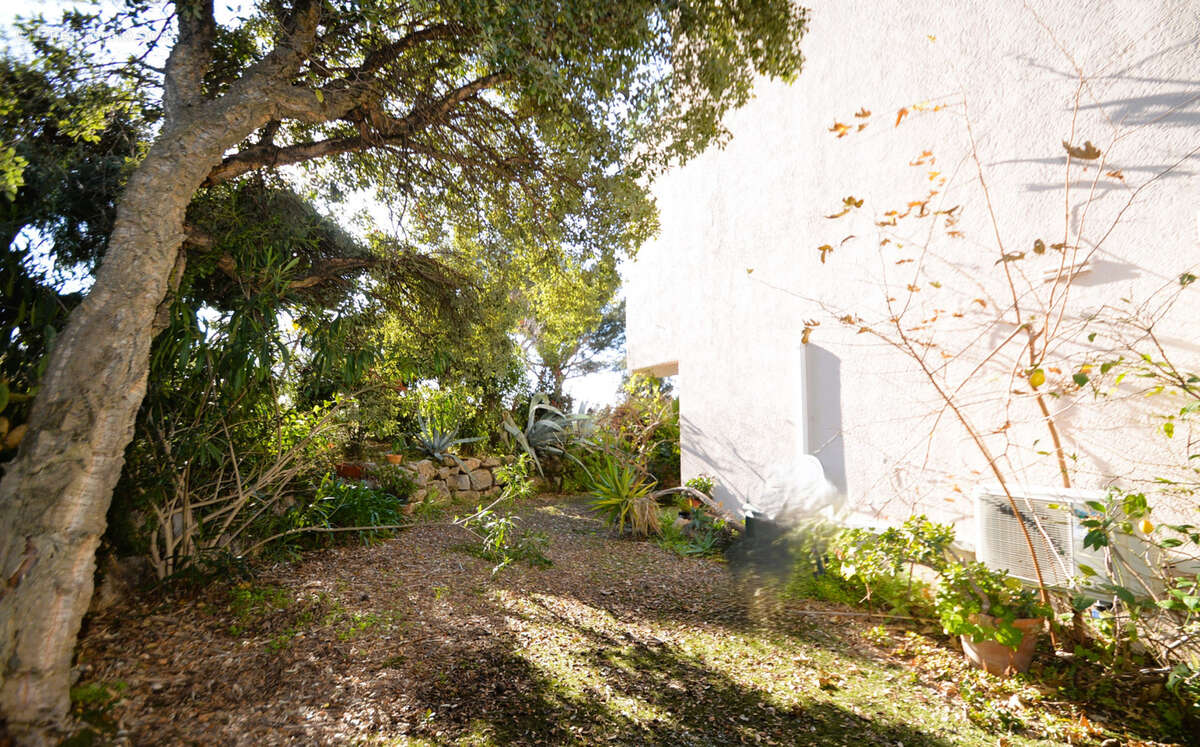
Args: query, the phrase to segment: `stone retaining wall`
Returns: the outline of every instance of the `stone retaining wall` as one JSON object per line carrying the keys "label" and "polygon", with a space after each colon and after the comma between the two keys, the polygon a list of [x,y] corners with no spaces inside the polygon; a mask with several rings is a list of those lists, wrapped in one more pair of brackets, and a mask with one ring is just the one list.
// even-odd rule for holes
{"label": "stone retaining wall", "polygon": [[[410,505],[414,505],[433,495],[432,500],[446,501],[455,500],[469,501],[498,494],[502,485],[497,479],[496,469],[513,461],[512,456],[487,456],[483,457],[463,457],[456,459],[446,456],[439,462],[428,458],[404,462],[398,466],[410,474],[418,488],[410,500]],[[373,471],[390,464],[364,463],[361,467],[366,479],[370,480]]]}

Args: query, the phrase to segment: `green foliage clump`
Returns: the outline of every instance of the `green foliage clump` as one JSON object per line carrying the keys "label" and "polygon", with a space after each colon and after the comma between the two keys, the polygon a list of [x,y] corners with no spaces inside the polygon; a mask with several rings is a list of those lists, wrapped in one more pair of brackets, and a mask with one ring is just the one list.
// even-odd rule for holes
{"label": "green foliage clump", "polygon": [[529,463],[525,455],[521,455],[515,461],[496,470],[497,481],[504,484],[500,497],[487,507],[478,506],[474,514],[456,521],[480,537],[480,544],[472,550],[479,556],[495,564],[492,571],[493,575],[516,562],[524,562],[533,567],[547,567],[552,563],[545,554],[549,544],[549,537],[544,531],[518,531],[518,519],[510,513],[515,504],[533,495],[534,489],[528,471]]}
{"label": "green foliage clump", "polygon": [[712,498],[712,492],[715,486],[715,479],[710,475],[703,473],[688,479],[685,483],[685,486],[696,490]]}
{"label": "green foliage clump", "polygon": [[590,492],[593,497],[589,504],[593,510],[600,514],[603,520],[619,532],[625,532],[627,527],[635,537],[644,537],[661,532],[656,500],[651,496],[652,484],[634,467],[620,457],[610,454],[603,454],[591,472]]}
{"label": "green foliage clump", "polygon": [[[960,563],[949,550],[954,538],[953,526],[929,521],[924,515],[911,516],[901,527],[892,527],[878,534],[859,529],[832,530],[822,525],[802,533],[805,542],[796,547],[796,563],[788,589],[793,594],[849,604],[883,607],[898,615],[921,617],[938,616],[947,635],[970,635],[976,641],[993,640],[1015,649],[1024,634],[1012,624],[1015,619],[1050,616],[1050,609],[1041,603],[1036,593],[1005,572],[994,570],[978,562]],[[939,581],[934,588],[913,574],[917,565],[936,573]]]}
{"label": "green foliage clump", "polygon": [[404,523],[401,501],[391,494],[358,482],[341,481],[326,475],[318,488],[316,498],[296,519],[297,528],[317,527],[330,528],[364,527],[357,535],[368,544],[386,535],[389,530],[374,530],[370,527],[393,527]]}
{"label": "green foliage clump", "polygon": [[862,585],[867,603],[874,597],[898,614],[929,613],[929,591],[926,584],[913,577],[914,566],[920,565],[939,573],[949,562],[948,551],[954,536],[953,526],[931,522],[923,515],[910,517],[900,528],[891,527],[879,534],[859,529],[843,530],[833,540],[832,551],[837,560],[836,571],[845,579]]}
{"label": "green foliage clump", "polygon": [[448,457],[457,461],[458,457],[451,453],[451,449],[461,445],[479,441],[481,437],[459,438],[457,429],[449,429],[443,424],[421,418],[420,423],[421,430],[414,436],[414,442],[417,449],[421,454],[435,460],[440,461]]}
{"label": "green foliage clump", "polygon": [[416,492],[417,486],[410,471],[398,465],[381,465],[372,469],[371,476],[377,483],[380,489],[402,502],[407,502]]}
{"label": "green foliage clump", "polygon": [[611,443],[611,448],[624,453],[661,487],[677,486],[680,482],[680,434],[678,401],[660,379],[637,374],[624,383],[625,399],[598,419],[598,427]]}
{"label": "green foliage clump", "polygon": [[941,584],[937,592],[936,607],[945,632],[952,635],[967,635],[977,642],[992,640],[1014,649],[1019,645],[1024,633],[1013,625],[1014,620],[1050,616],[1051,610],[1040,602],[1036,593],[1005,572],[991,569],[979,562],[949,563],[941,570]]}
{"label": "green foliage clump", "polygon": [[723,519],[714,517],[702,507],[689,507],[686,523],[681,526],[678,519],[682,518],[680,512],[672,505],[660,510],[659,516],[660,536],[656,541],[659,546],[686,557],[718,557],[732,539],[732,534]]}
{"label": "green foliage clump", "polygon": [[562,470],[562,461],[565,457],[575,462],[586,471],[586,467],[571,450],[590,450],[595,447],[588,436],[592,420],[586,415],[567,414],[550,404],[547,393],[537,393],[530,398],[523,428],[519,427],[508,412],[504,415],[503,426],[505,431],[516,443],[522,456],[528,457],[540,475],[553,474]]}

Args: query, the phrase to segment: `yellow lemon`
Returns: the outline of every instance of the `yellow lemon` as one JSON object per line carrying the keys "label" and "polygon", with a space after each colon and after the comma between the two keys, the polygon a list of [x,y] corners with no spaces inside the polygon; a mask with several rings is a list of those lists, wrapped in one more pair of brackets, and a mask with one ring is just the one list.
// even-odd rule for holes
{"label": "yellow lemon", "polygon": [[1147,518],[1142,518],[1138,525],[1139,530],[1144,534],[1149,534],[1153,532],[1155,527],[1153,523]]}
{"label": "yellow lemon", "polygon": [[1029,384],[1035,389],[1039,387],[1044,383],[1046,378],[1045,373],[1040,367],[1031,373],[1029,377]]}

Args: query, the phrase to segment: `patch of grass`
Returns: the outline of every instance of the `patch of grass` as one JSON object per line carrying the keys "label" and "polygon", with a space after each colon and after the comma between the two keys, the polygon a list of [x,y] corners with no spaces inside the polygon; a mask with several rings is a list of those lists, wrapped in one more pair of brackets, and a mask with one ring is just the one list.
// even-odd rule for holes
{"label": "patch of grass", "polygon": [[267,586],[259,587],[244,583],[230,589],[228,607],[235,620],[228,628],[231,635],[238,636],[257,627],[264,619],[279,611],[287,609],[293,602],[291,592],[284,588]]}
{"label": "patch of grass", "polygon": [[110,705],[120,698],[128,688],[127,682],[119,680],[86,683],[70,689],[70,699],[73,705],[85,709],[92,709]]}
{"label": "patch of grass", "polygon": [[60,744],[65,747],[83,747],[109,743],[118,728],[112,712],[113,706],[121,700],[123,694],[128,688],[127,683],[121,680],[88,682],[72,687],[69,692],[73,714],[79,719],[82,727],[72,734]]}
{"label": "patch of grass", "polygon": [[339,641],[348,641],[356,638],[372,628],[379,626],[386,626],[390,629],[397,627],[403,619],[403,615],[395,610],[384,613],[369,612],[365,613],[351,613],[338,628],[336,636]]}

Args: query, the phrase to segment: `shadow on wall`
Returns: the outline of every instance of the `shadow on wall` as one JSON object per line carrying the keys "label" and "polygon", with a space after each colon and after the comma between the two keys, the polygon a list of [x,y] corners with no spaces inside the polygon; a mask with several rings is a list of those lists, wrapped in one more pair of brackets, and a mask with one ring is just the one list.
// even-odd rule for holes
{"label": "shadow on wall", "polygon": [[[757,439],[735,443],[727,434],[716,429],[704,430],[685,414],[680,413],[681,451],[717,479],[713,497],[727,507],[740,511],[747,502],[773,516],[792,503],[805,504],[819,495],[828,500],[826,483],[843,496],[846,492],[846,470],[842,420],[840,359],[827,349],[809,343],[803,346],[803,396],[802,422],[793,422],[793,433],[770,433],[757,431]],[[784,463],[771,462],[772,455],[780,453],[775,443],[781,440],[793,446]],[[813,475],[807,454],[816,457],[825,476]],[[807,495],[791,495],[786,493],[803,493]]]}
{"label": "shadow on wall", "polygon": [[804,346],[806,422],[804,451],[817,457],[823,467],[825,479],[844,495],[847,491],[845,456],[842,422],[840,359],[829,350],[810,343]]}
{"label": "shadow on wall", "polygon": [[[681,437],[681,452],[692,457],[702,465],[701,471],[711,473],[715,479],[713,498],[730,510],[741,513],[744,500],[730,486],[732,475],[739,473],[753,475],[759,484],[765,481],[765,466],[762,460],[753,458],[753,453],[747,455],[727,436],[706,432],[700,428],[689,418],[681,413],[680,421]],[[753,451],[751,444],[746,450]]]}
{"label": "shadow on wall", "polygon": [[[1194,128],[1200,125],[1200,80],[1137,75],[1136,69],[1148,61],[1178,52],[1189,56],[1200,41],[1198,37],[1171,46],[1112,73],[1096,75],[1088,80],[1100,84],[1139,84],[1146,89],[1157,89],[1142,95],[1118,97],[1096,102],[1078,104],[1081,112],[1098,111],[1123,132],[1146,127],[1165,128]],[[1192,176],[1194,172],[1174,162],[1181,156],[1183,161],[1200,160],[1200,153],[1179,154],[1163,163],[1155,164],[1122,163],[1118,160],[1106,159],[1104,166],[1106,172],[1115,172],[1129,176],[1142,175],[1146,178],[1174,178]],[[1109,179],[1098,180],[1094,187],[1097,196],[1114,191],[1128,192],[1136,186],[1127,185],[1124,179]],[[1066,153],[1056,157],[1016,159],[995,162],[989,165],[1016,163],[1032,163],[1067,167]],[[1076,71],[1056,69],[1026,57],[1025,62],[1031,67],[1044,70],[1073,83],[1079,81]],[[1057,180],[1048,183],[1026,183],[1026,190],[1032,192],[1057,191],[1063,189],[1063,181]],[[1045,148],[1058,149],[1059,143],[1046,143]],[[1099,138],[1092,138],[1099,147],[1106,147]],[[1074,106],[1073,102],[1067,108],[1069,113]]]}

